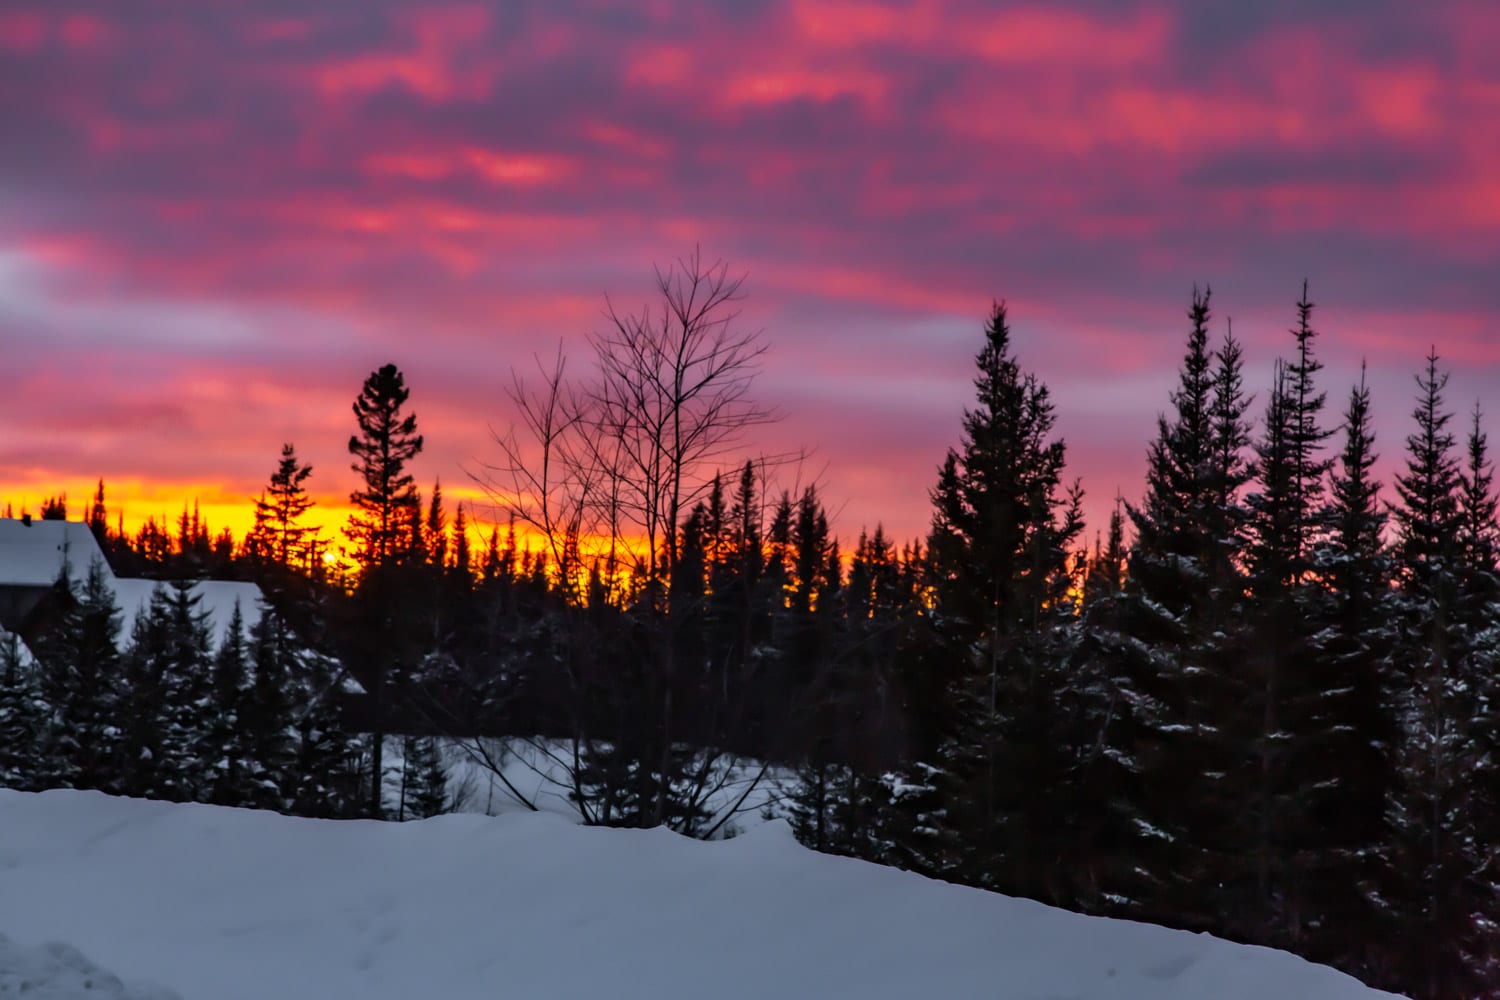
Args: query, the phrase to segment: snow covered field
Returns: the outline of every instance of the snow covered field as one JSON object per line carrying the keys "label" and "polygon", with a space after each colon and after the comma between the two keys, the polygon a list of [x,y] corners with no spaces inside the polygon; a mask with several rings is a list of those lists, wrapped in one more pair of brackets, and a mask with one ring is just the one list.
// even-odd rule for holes
{"label": "snow covered field", "polygon": [[[35,997],[162,997],[167,992],[128,991],[90,960],[129,983],[160,983],[189,1000],[555,997],[665,998],[859,997],[1070,998],[1077,1000],[1314,1000],[1382,997],[1345,976],[1286,954],[1148,926],[1086,917],[804,850],[775,822],[733,840],[703,844],[665,832],[588,829],[551,814],[459,815],[406,824],[299,820],[248,811],[111,798],[94,792],[0,793],[0,935],[0,997],[17,995],[18,962],[35,974],[52,956],[61,977]],[[93,992],[67,992],[80,974],[104,984]]]}
{"label": "snow covered field", "polygon": [[0,998],[19,997],[29,1000],[76,1000],[83,997],[92,1000],[180,1000],[174,992],[153,987],[128,986],[110,973],[99,968],[75,948],[59,941],[32,947],[22,946],[0,935]]}

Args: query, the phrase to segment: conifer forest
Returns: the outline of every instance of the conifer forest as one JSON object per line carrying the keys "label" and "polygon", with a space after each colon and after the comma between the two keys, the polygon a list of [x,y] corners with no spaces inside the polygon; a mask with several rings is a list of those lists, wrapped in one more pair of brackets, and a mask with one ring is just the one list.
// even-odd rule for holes
{"label": "conifer forest", "polygon": [[[162,580],[147,608],[130,623],[97,566],[57,577],[44,616],[0,645],[0,785],[27,790],[63,787],[331,818],[420,818],[453,809],[443,749],[523,739],[553,756],[584,823],[724,836],[704,800],[734,767],[777,787],[773,806],[806,846],[1091,914],[1129,918],[1287,950],[1423,1000],[1500,996],[1500,531],[1484,412],[1450,396],[1441,345],[1417,359],[1407,396],[1375,399],[1361,372],[1325,369],[1311,293],[1289,296],[1283,355],[1271,372],[1251,371],[1204,289],[1195,291],[1170,339],[1178,362],[1134,493],[1117,498],[1108,524],[1084,525],[1084,485],[1073,476],[1044,373],[1027,366],[1003,301],[974,318],[972,389],[946,454],[932,454],[926,536],[893,539],[880,524],[835,526],[837,505],[797,456],[765,452],[756,432],[778,416],[756,398],[754,379],[767,343],[737,320],[742,284],[726,266],[692,255],[659,272],[651,303],[636,313],[609,311],[581,355],[518,364],[498,396],[492,447],[480,466],[441,473],[482,487],[488,502],[451,504],[422,470],[424,389],[394,364],[348,374],[352,520],[340,531],[309,527],[315,471],[290,443],[267,440],[267,478],[246,536],[216,531],[194,512],[126,532],[103,483],[82,511],[55,497],[37,517],[85,521],[114,574]],[[191,585],[198,579],[255,582],[265,597],[216,637]],[[1405,416],[1400,437],[1375,438],[1375,409]]]}

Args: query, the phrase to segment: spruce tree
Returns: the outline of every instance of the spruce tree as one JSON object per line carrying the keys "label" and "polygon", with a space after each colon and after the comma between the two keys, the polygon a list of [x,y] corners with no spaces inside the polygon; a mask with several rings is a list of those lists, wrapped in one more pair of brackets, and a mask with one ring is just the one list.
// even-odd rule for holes
{"label": "spruce tree", "polygon": [[1320,694],[1316,737],[1294,750],[1296,770],[1316,792],[1308,805],[1309,820],[1323,834],[1300,861],[1306,886],[1302,953],[1374,981],[1392,929],[1375,906],[1390,784],[1389,764],[1397,741],[1396,716],[1387,692],[1396,693],[1389,676],[1395,643],[1392,560],[1384,542],[1387,514],[1380,501],[1382,487],[1372,472],[1378,460],[1371,422],[1371,397],[1362,372],[1343,414],[1343,445],[1329,484],[1325,537],[1314,550],[1313,569],[1325,592],[1309,620],[1311,684]]}
{"label": "spruce tree", "polygon": [[371,695],[373,731],[371,735],[370,815],[378,819],[382,815],[383,748],[391,683],[401,687],[412,658],[406,619],[400,612],[402,583],[398,565],[411,546],[413,525],[421,528],[420,505],[414,481],[406,466],[424,447],[414,414],[402,412],[410,394],[397,367],[388,364],[370,374],[353,406],[360,433],[351,437],[348,446],[362,487],[350,496],[356,510],[347,530],[362,568],[356,599],[359,623],[349,655],[363,666]]}
{"label": "spruce tree", "polygon": [[268,487],[256,502],[255,523],[252,534],[268,559],[283,569],[305,568],[311,541],[317,530],[301,522],[315,504],[304,485],[313,472],[312,465],[299,461],[293,443],[284,443],[279,465],[271,476]]}
{"label": "spruce tree", "polygon": [[89,513],[88,523],[92,534],[103,552],[108,552],[109,538],[107,519],[107,510],[105,504],[105,485],[102,477],[98,482],[96,490]]}
{"label": "spruce tree", "polygon": [[210,791],[209,733],[224,725],[217,719],[211,684],[212,658],[208,616],[191,581],[175,581],[156,587],[148,606],[137,616],[126,661],[120,769],[121,790],[124,794],[175,801],[198,801]]}
{"label": "spruce tree", "polygon": [[426,539],[426,556],[433,565],[440,568],[446,565],[448,550],[448,519],[444,508],[440,479],[434,482],[424,528],[424,535]]}
{"label": "spruce tree", "polygon": [[254,674],[244,709],[244,722],[259,806],[316,818],[348,818],[368,814],[369,789],[361,777],[361,755],[367,751],[367,742],[347,730],[342,713],[342,694],[347,678],[337,661],[304,644],[281,613],[265,604],[251,634],[250,648]]}
{"label": "spruce tree", "polygon": [[40,738],[46,707],[42,697],[37,668],[17,635],[0,630],[0,787],[34,791],[43,787],[42,746]]}
{"label": "spruce tree", "polygon": [[212,663],[211,710],[202,732],[201,758],[207,766],[206,800],[212,803],[235,806],[252,806],[257,800],[256,776],[249,730],[245,719],[249,693],[250,652],[247,648],[243,614],[237,600]]}
{"label": "spruce tree", "polygon": [[1121,590],[1125,579],[1128,554],[1125,541],[1125,517],[1122,498],[1117,496],[1115,505],[1111,512],[1107,542],[1096,536],[1094,549],[1087,561],[1081,598],[1081,610],[1085,612],[1098,601],[1114,598]]}
{"label": "spruce tree", "polygon": [[75,593],[65,562],[50,596],[60,613],[41,639],[36,650],[39,663],[41,692],[49,713],[42,733],[44,781],[49,786],[116,791],[117,774],[116,756],[121,721],[119,640],[122,618],[103,566],[96,561],[90,568],[81,592]]}
{"label": "spruce tree", "polygon": [[1403,730],[1392,761],[1395,784],[1390,808],[1391,838],[1385,863],[1386,884],[1382,899],[1401,929],[1397,979],[1422,998],[1476,996],[1491,984],[1483,982],[1492,935],[1487,926],[1497,907],[1470,801],[1473,772],[1481,766],[1474,731],[1477,691],[1464,656],[1466,642],[1461,611],[1463,576],[1462,480],[1443,394],[1448,375],[1439,371],[1435,350],[1420,377],[1415,431],[1407,437],[1407,468],[1395,478],[1399,503],[1394,507],[1400,586],[1394,700],[1403,717]]}
{"label": "spruce tree", "polygon": [[404,749],[401,810],[400,819],[424,819],[450,812],[450,803],[447,791],[447,772],[442,759],[441,746],[435,737],[428,736],[406,738],[403,742]]}
{"label": "spruce tree", "polygon": [[1248,438],[1239,345],[1229,336],[1217,353],[1209,349],[1210,296],[1195,290],[1188,314],[1190,330],[1169,417],[1163,414],[1148,453],[1146,495],[1140,507],[1127,508],[1135,531],[1125,593],[1098,617],[1098,630],[1087,639],[1100,656],[1115,658],[1107,717],[1115,735],[1104,737],[1112,753],[1093,757],[1093,767],[1114,773],[1109,813],[1121,833],[1100,892],[1120,909],[1142,918],[1199,930],[1221,927],[1226,895],[1217,886],[1236,865],[1244,844],[1238,792],[1226,786],[1242,751],[1233,725],[1243,699],[1235,663],[1241,651],[1242,556],[1245,510],[1240,492],[1248,474],[1242,451]]}
{"label": "spruce tree", "polygon": [[1243,787],[1253,790],[1251,811],[1254,819],[1247,858],[1253,864],[1253,891],[1246,872],[1247,898],[1235,908],[1241,934],[1262,942],[1295,945],[1303,938],[1307,909],[1314,904],[1305,879],[1307,858],[1315,855],[1325,833],[1314,805],[1326,789],[1302,762],[1333,737],[1324,701],[1341,693],[1344,681],[1319,670],[1317,645],[1319,612],[1326,595],[1311,581],[1312,556],[1325,528],[1325,477],[1332,462],[1321,451],[1331,433],[1320,425],[1326,397],[1314,380],[1322,366],[1314,354],[1315,331],[1311,325],[1312,306],[1305,283],[1294,330],[1296,353],[1291,361],[1279,362],[1255,465],[1258,490],[1249,497],[1248,583],[1250,592],[1246,706],[1251,714],[1239,726],[1253,752],[1242,762]]}
{"label": "spruce tree", "polygon": [[353,470],[360,476],[361,487],[349,497],[356,511],[346,532],[356,547],[355,556],[366,569],[386,565],[405,550],[410,528],[411,510],[417,501],[416,483],[405,467],[423,448],[423,437],[416,433],[416,415],[402,412],[410,394],[397,367],[387,364],[369,375],[352,407],[360,432],[350,437],[347,450],[354,456]]}
{"label": "spruce tree", "polygon": [[451,566],[455,576],[464,582],[465,588],[472,586],[474,569],[469,532],[469,523],[464,506],[461,502],[456,509],[452,530],[452,543],[450,547],[453,554]]}
{"label": "spruce tree", "polygon": [[1054,651],[1046,648],[1047,635],[1070,611],[1066,604],[1069,550],[1083,526],[1077,515],[1077,496],[1066,495],[1061,483],[1066,446],[1053,436],[1055,415],[1049,392],[1036,376],[1023,371],[1012,352],[1005,306],[996,303],[985,329],[985,344],[976,359],[976,407],[965,411],[962,446],[948,453],[932,495],[934,514],[930,544],[939,634],[951,660],[952,724],[945,765],[957,782],[952,820],[973,849],[964,863],[974,881],[1016,894],[1048,898],[1045,856],[1054,852],[1065,820],[1067,751],[1053,708],[1065,682]]}
{"label": "spruce tree", "polygon": [[[1500,850],[1493,842],[1493,832],[1500,829],[1500,693],[1500,528],[1497,524],[1497,501],[1482,412],[1476,403],[1467,437],[1460,477],[1459,515],[1461,526],[1457,540],[1459,577],[1456,617],[1461,629],[1460,684],[1468,688],[1467,754],[1473,765],[1467,774],[1465,796],[1470,825],[1476,838],[1476,861],[1485,867],[1482,877],[1489,885],[1480,889],[1480,898],[1500,903]],[[1500,923],[1486,919],[1476,930],[1476,940],[1465,957],[1474,964],[1473,976],[1492,990],[1500,991]]]}
{"label": "spruce tree", "polygon": [[1131,557],[1130,576],[1141,592],[1167,616],[1176,619],[1196,609],[1210,594],[1210,581],[1204,566],[1221,546],[1210,534],[1208,513],[1217,499],[1210,458],[1215,438],[1212,406],[1214,385],[1213,360],[1208,337],[1211,291],[1200,295],[1195,288],[1189,319],[1192,324],[1177,386],[1169,395],[1174,417],[1159,416],[1157,434],[1148,451],[1146,494],[1140,507],[1129,509],[1137,539]]}
{"label": "spruce tree", "polygon": [[248,688],[243,695],[238,716],[238,726],[245,745],[246,765],[251,781],[251,796],[247,805],[284,812],[290,808],[297,783],[294,712],[299,702],[300,680],[293,674],[294,651],[289,630],[284,621],[270,605],[262,604],[259,617],[251,631],[248,654],[252,676]]}

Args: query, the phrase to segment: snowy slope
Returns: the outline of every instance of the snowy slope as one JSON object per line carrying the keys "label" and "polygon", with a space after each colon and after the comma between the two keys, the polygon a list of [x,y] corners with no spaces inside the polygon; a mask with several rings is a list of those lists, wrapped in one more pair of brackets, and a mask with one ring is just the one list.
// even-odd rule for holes
{"label": "snowy slope", "polygon": [[110,798],[93,792],[0,793],[0,931],[24,945],[66,940],[124,979],[164,983],[189,1000],[334,998],[659,997],[1068,998],[1079,1000],[1252,1000],[1352,1000],[1382,996],[1333,971],[1281,953],[1138,924],[1090,918],[803,850],[775,823],[728,842],[699,843],[660,831],[613,831],[578,827],[557,816],[514,813],[496,818],[461,815],[408,824],[295,820],[264,813]]}
{"label": "snowy slope", "polygon": [[176,993],[152,987],[129,986],[110,973],[98,967],[76,949],[64,943],[56,942],[30,947],[21,946],[0,935],[0,997],[22,997],[28,1000],[178,1000]]}

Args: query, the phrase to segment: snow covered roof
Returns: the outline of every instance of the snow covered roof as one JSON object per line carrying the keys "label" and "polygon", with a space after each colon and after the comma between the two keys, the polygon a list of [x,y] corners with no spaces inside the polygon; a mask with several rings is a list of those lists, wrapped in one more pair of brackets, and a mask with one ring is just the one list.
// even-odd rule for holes
{"label": "snow covered roof", "polygon": [[0,518],[0,585],[49,587],[55,580],[66,557],[71,578],[79,581],[85,578],[94,559],[104,562],[103,555],[89,527],[84,522],[33,520],[28,524],[19,519]]}
{"label": "snow covered roof", "polygon": [[[207,580],[194,584],[191,592],[200,599],[200,608],[209,614],[210,634],[215,647],[221,644],[228,631],[236,601],[239,605],[246,637],[259,620],[261,612],[260,604],[262,593],[258,585],[242,582]],[[131,626],[137,616],[147,611],[155,588],[167,585],[159,580],[132,578],[115,578],[112,583],[117,602],[122,610],[124,625],[120,642],[122,649],[128,641]]]}
{"label": "snow covered roof", "polygon": [[[97,560],[123,614],[120,647],[127,645],[135,617],[149,606],[152,593],[162,582],[158,580],[115,577],[88,525],[82,522],[32,520],[29,525],[17,519],[0,518],[0,587],[51,587],[66,559],[70,576],[76,583],[85,580],[92,565]],[[208,580],[195,583],[192,591],[200,598],[200,607],[208,614],[211,634],[216,645],[223,640],[238,602],[247,635],[260,619],[262,592],[255,583]]]}

